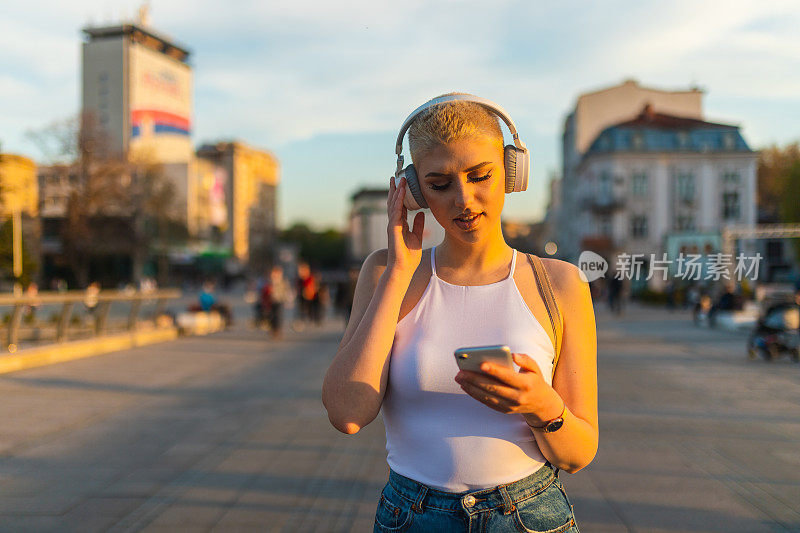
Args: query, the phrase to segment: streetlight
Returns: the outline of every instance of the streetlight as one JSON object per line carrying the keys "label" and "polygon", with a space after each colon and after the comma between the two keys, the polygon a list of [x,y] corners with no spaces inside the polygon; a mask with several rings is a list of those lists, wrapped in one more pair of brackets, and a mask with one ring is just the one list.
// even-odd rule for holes
{"label": "streetlight", "polygon": [[21,211],[18,206],[14,206],[12,214],[12,241],[13,269],[14,282],[13,291],[16,296],[22,295],[22,288],[19,280],[22,275],[23,270],[22,257],[22,239],[21,216]]}

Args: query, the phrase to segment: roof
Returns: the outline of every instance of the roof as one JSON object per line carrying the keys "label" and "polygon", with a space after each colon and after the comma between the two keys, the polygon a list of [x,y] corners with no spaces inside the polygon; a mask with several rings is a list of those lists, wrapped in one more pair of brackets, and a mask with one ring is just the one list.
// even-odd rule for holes
{"label": "roof", "polygon": [[386,198],[389,192],[389,188],[378,189],[380,188],[361,188],[354,193],[351,197],[351,201],[354,201],[360,198],[369,197],[377,197]]}
{"label": "roof", "polygon": [[186,63],[191,52],[188,48],[180,44],[169,38],[139,24],[124,23],[118,25],[99,27],[87,27],[82,29],[83,33],[93,40],[117,37],[125,35],[133,35],[136,41],[143,45],[157,50],[181,62]]}
{"label": "roof", "polygon": [[647,127],[663,129],[690,129],[704,127],[712,127],[732,129],[737,129],[738,127],[733,125],[714,123],[694,118],[671,115],[656,112],[650,104],[646,104],[638,116],[631,120],[619,123],[611,127]]}
{"label": "roof", "polygon": [[752,152],[741,134],[737,125],[708,122],[700,119],[671,115],[657,112],[648,104],[642,110],[638,116],[633,119],[618,123],[603,130],[592,142],[586,154],[620,152]]}

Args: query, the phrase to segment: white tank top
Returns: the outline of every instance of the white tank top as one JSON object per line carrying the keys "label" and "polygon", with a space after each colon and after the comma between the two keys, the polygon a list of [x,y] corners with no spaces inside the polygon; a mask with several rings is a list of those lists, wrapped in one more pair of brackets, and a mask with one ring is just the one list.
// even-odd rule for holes
{"label": "white tank top", "polygon": [[388,464],[395,472],[440,490],[454,492],[488,488],[518,480],[537,471],[545,462],[532,433],[522,416],[497,412],[467,395],[454,380],[458,370],[453,353],[457,348],[484,345],[508,345],[513,353],[524,353],[536,360],[546,380],[550,384],[554,354],[552,342],[523,299],[513,279],[517,254],[514,249],[509,276],[503,280],[489,285],[467,286],[454,285],[437,278],[434,247],[431,251],[431,278],[420,301],[397,325],[391,355],[388,383],[382,409],[386,432]]}

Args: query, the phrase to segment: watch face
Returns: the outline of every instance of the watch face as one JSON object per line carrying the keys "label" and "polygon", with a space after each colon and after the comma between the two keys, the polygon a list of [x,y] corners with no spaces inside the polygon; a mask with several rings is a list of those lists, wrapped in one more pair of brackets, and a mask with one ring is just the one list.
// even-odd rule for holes
{"label": "watch face", "polygon": [[544,428],[544,432],[549,433],[554,432],[561,428],[563,424],[563,418],[558,418],[556,419],[551,422]]}

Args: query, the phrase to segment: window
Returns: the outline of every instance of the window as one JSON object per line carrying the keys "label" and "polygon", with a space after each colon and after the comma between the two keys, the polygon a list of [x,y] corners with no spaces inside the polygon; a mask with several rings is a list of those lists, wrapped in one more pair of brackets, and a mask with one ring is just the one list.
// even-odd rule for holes
{"label": "window", "polygon": [[632,195],[636,197],[640,197],[647,196],[648,192],[648,177],[646,173],[642,172],[637,172],[632,175],[631,182],[631,189]]}
{"label": "window", "polygon": [[735,191],[731,192],[724,192],[722,195],[722,216],[723,220],[738,220],[740,217],[740,206],[739,193]]}
{"label": "window", "polygon": [[678,143],[679,148],[687,148],[689,144],[689,141],[690,137],[688,132],[684,131],[681,131],[677,133],[677,137]]}
{"label": "window", "polygon": [[736,140],[733,133],[725,133],[723,136],[723,146],[725,150],[733,150],[736,144]]}
{"label": "window", "polygon": [[647,237],[648,231],[647,217],[642,215],[634,215],[631,220],[631,236],[634,238],[643,238]]}
{"label": "window", "polygon": [[631,139],[632,145],[633,150],[642,150],[644,147],[644,137],[642,132],[634,132]]}
{"label": "window", "polygon": [[677,231],[691,231],[695,229],[694,224],[694,220],[692,216],[688,215],[682,215],[676,217],[674,225],[674,229]]}
{"label": "window", "polygon": [[612,237],[612,221],[610,216],[600,216],[599,219],[599,234],[606,237]]}
{"label": "window", "polygon": [[694,202],[695,190],[694,176],[690,173],[684,172],[678,172],[675,177],[676,191],[676,195],[679,201],[682,203],[690,204]]}
{"label": "window", "polygon": [[735,185],[739,183],[740,179],[739,173],[735,171],[723,171],[722,177],[723,185]]}
{"label": "window", "polygon": [[610,198],[612,194],[612,188],[611,175],[607,171],[603,171],[600,176],[599,183],[599,187],[598,196],[605,198]]}

